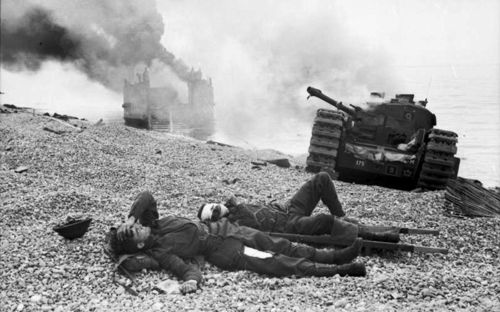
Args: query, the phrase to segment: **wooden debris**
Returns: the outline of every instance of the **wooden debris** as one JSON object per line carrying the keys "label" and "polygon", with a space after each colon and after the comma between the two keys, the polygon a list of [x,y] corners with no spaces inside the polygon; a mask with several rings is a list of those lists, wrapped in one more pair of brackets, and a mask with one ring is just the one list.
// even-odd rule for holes
{"label": "wooden debris", "polygon": [[28,170],[30,168],[27,166],[20,166],[18,167],[13,171],[17,173],[22,173]]}
{"label": "wooden debris", "polygon": [[43,130],[54,133],[60,135],[66,132],[67,131],[55,130],[48,127],[43,127]]}
{"label": "wooden debris", "polygon": [[222,182],[228,185],[233,184],[234,184],[239,181],[241,180],[239,178],[235,178],[230,180],[228,179],[226,179],[222,180]]}
{"label": "wooden debris", "polygon": [[64,125],[77,131],[78,132],[82,132],[83,130],[82,128],[75,126],[63,120],[56,118],[44,115],[44,117],[45,117],[58,122]]}
{"label": "wooden debris", "polygon": [[64,121],[68,121],[70,119],[78,119],[80,118],[64,114],[59,114],[55,112],[52,116],[55,118],[60,119]]}
{"label": "wooden debris", "polygon": [[207,142],[206,140],[206,144],[216,145],[220,146],[229,147],[233,147],[235,146],[223,143],[217,142],[212,140],[208,140]]}
{"label": "wooden debris", "polygon": [[446,189],[445,198],[452,208],[454,213],[453,214],[463,215],[473,217],[491,217],[500,216],[500,194],[484,188],[480,182],[476,180],[472,180],[459,177],[456,179],[449,181]]}
{"label": "wooden debris", "polygon": [[251,164],[257,166],[267,166],[267,162],[263,161],[251,161]]}

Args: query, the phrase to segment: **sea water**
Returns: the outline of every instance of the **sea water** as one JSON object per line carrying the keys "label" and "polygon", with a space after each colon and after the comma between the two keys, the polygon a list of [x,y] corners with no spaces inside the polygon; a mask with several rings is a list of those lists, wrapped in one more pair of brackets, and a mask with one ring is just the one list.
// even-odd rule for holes
{"label": "sea water", "polygon": [[437,117],[437,128],[455,131],[458,135],[458,150],[457,155],[461,160],[459,175],[464,177],[478,179],[488,186],[500,186],[500,64],[484,65],[460,65],[417,67],[409,67],[401,69],[405,72],[405,83],[412,92],[426,96],[429,101],[427,106]]}

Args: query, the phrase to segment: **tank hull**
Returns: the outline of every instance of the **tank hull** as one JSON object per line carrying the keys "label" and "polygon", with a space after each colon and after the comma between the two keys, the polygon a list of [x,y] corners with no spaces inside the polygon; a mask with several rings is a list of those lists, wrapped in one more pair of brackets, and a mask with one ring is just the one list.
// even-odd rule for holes
{"label": "tank hull", "polygon": [[337,110],[319,109],[314,121],[306,170],[314,172],[322,170],[335,171],[341,179],[363,182],[364,178],[379,184],[389,181],[399,183],[412,187],[418,186],[430,189],[443,189],[449,179],[456,178],[460,162],[459,158],[455,157],[456,151],[457,135],[453,132],[434,128],[436,121],[434,115],[424,108],[406,103],[386,103],[378,107],[376,111],[367,112],[357,111],[353,116],[349,116]]}

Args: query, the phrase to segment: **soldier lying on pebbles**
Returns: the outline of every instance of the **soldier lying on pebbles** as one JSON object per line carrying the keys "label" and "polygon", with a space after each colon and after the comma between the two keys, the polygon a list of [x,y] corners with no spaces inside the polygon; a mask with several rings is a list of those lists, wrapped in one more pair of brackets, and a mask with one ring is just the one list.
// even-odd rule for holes
{"label": "soldier lying on pebbles", "polygon": [[349,263],[360,254],[362,240],[358,239],[350,246],[341,250],[325,249],[318,249],[305,245],[293,244],[285,239],[272,237],[263,232],[244,226],[237,226],[225,219],[208,224],[180,217],[169,216],[159,219],[155,198],[148,192],[141,192],[133,204],[127,221],[120,226],[111,240],[111,246],[116,254],[139,254],[142,256],[127,258],[129,268],[133,265],[137,269],[157,267],[168,270],[185,281],[181,286],[181,293],[195,292],[202,279],[200,268],[185,261],[201,255],[208,261],[219,268],[230,270],[249,270],[257,273],[275,276],[329,276],[338,275],[366,276],[364,263]]}
{"label": "soldier lying on pebbles", "polygon": [[[368,240],[372,240],[392,242],[399,242],[399,234],[390,232],[371,232],[369,226],[360,225],[356,220],[346,218],[342,219],[345,214],[339,201],[333,182],[327,173],[322,172],[315,175],[301,187],[298,191],[284,206],[276,203],[266,205],[252,204],[238,204],[233,196],[224,204],[209,203],[202,205],[198,211],[198,219],[206,222],[215,221],[225,218],[236,224],[250,227],[267,232],[289,233],[307,235],[313,235],[330,234],[337,238],[342,238],[348,241],[353,241],[358,237]],[[320,199],[328,208],[331,214],[319,214],[311,215]]]}

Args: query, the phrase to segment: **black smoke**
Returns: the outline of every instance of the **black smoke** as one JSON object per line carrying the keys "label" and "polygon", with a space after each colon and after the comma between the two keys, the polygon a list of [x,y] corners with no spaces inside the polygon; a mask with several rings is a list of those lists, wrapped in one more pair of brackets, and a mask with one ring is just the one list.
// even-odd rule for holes
{"label": "black smoke", "polygon": [[16,27],[10,27],[2,25],[1,38],[1,45],[2,65],[6,67],[21,69],[24,67],[30,70],[38,70],[42,62],[49,59],[53,59],[61,61],[72,61],[78,59],[81,46],[80,40],[69,33],[67,29],[53,22],[51,14],[42,8],[33,8],[22,17],[21,23]]}
{"label": "black smoke", "polygon": [[94,0],[83,1],[71,0],[49,0],[43,1],[31,0],[20,2],[12,0],[4,0],[2,4],[1,51],[3,68],[13,71],[28,70],[34,71],[39,70],[44,61],[51,60],[71,63],[89,77],[114,90],[121,90],[123,79],[128,76],[136,65],[150,66],[155,59],[170,69],[182,80],[187,81],[199,78],[184,63],[165,48],[160,41],[164,32],[164,24],[161,14],[157,11],[155,0],[110,0],[106,1]]}

